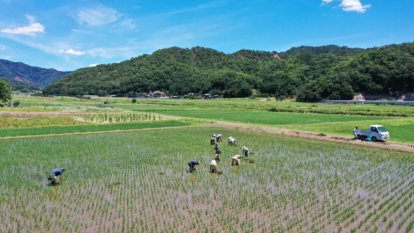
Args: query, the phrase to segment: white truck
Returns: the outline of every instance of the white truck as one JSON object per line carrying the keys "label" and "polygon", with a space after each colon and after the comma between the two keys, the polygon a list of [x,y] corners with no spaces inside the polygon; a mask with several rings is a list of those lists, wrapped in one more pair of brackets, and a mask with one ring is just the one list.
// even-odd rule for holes
{"label": "white truck", "polygon": [[360,139],[364,139],[369,138],[373,141],[377,141],[380,140],[382,141],[390,139],[389,132],[381,125],[370,125],[370,127],[369,131],[362,130],[358,130],[357,133],[357,138]]}

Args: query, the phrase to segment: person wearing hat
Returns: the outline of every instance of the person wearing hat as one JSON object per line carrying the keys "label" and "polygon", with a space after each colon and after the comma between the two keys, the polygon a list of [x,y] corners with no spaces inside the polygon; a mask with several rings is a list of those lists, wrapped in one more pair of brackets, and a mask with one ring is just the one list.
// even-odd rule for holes
{"label": "person wearing hat", "polygon": [[51,180],[52,182],[52,184],[58,184],[59,181],[58,178],[59,175],[62,183],[63,181],[62,175],[65,170],[65,168],[60,168],[62,169],[56,169],[52,170],[52,171],[49,176],[48,180]]}
{"label": "person wearing hat", "polygon": [[232,165],[231,163],[232,167],[234,164],[235,162],[238,167],[240,164],[240,160],[242,156],[238,155],[234,156],[232,158]]}
{"label": "person wearing hat", "polygon": [[217,137],[217,142],[221,141],[222,143],[222,134],[218,134]]}
{"label": "person wearing hat", "polygon": [[190,161],[188,164],[190,168],[190,173],[191,173],[196,170],[195,166],[198,165],[202,164],[201,163],[200,161]]}
{"label": "person wearing hat", "polygon": [[216,143],[216,139],[215,136],[212,136],[210,140],[211,144],[212,145]]}
{"label": "person wearing hat", "polygon": [[243,152],[246,157],[248,157],[249,153],[249,149],[247,147],[243,146]]}
{"label": "person wearing hat", "polygon": [[210,151],[216,150],[215,160],[218,161],[220,161],[219,155],[221,154],[221,151],[217,143],[215,143],[215,147]]}
{"label": "person wearing hat", "polygon": [[232,145],[236,144],[236,139],[230,136],[228,140],[228,143]]}
{"label": "person wearing hat", "polygon": [[217,161],[216,160],[212,160],[210,164],[210,171],[213,173],[217,173]]}

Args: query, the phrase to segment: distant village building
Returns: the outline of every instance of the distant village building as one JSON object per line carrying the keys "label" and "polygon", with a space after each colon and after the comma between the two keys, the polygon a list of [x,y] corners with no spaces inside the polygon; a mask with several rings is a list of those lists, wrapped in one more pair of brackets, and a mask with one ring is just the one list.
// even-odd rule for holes
{"label": "distant village building", "polygon": [[155,98],[160,97],[165,97],[165,93],[160,91],[155,91],[153,94],[153,95]]}
{"label": "distant village building", "polygon": [[83,95],[82,98],[93,98],[98,97],[98,95]]}
{"label": "distant village building", "polygon": [[[354,95],[353,100],[364,101],[370,101],[368,100],[374,101],[382,99],[390,100],[390,95],[384,94],[370,94],[362,93],[358,95]],[[397,98],[394,96],[391,98],[396,98],[398,102],[399,101],[414,101],[414,93],[406,93],[401,96]]]}
{"label": "distant village building", "polygon": [[397,99],[397,101],[414,101],[414,93],[406,93],[404,94]]}
{"label": "distant village building", "polygon": [[135,93],[127,93],[127,98],[136,98],[137,96],[137,94]]}
{"label": "distant village building", "polygon": [[213,98],[211,94],[207,93],[205,94],[204,95],[204,99],[212,99]]}
{"label": "distant village building", "polygon": [[154,94],[150,89],[150,91],[147,96],[148,98],[152,98],[154,95]]}

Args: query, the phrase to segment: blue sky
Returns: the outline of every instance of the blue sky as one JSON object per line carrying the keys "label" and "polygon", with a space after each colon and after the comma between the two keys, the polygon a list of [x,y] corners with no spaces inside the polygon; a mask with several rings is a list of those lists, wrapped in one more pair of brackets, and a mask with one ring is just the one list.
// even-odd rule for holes
{"label": "blue sky", "polygon": [[64,71],[70,71],[96,64],[104,64],[120,62],[144,54],[149,54],[159,49],[175,46],[190,48],[196,46],[208,47],[227,53],[232,53],[242,49],[262,50],[279,52],[302,45],[316,46],[332,44],[343,46],[366,48],[414,41],[414,19],[413,15],[414,1],[410,0],[389,1],[379,0],[275,0],[233,1],[229,0],[209,1],[128,1],[40,0],[0,0],[0,58],[46,68],[53,68]]}

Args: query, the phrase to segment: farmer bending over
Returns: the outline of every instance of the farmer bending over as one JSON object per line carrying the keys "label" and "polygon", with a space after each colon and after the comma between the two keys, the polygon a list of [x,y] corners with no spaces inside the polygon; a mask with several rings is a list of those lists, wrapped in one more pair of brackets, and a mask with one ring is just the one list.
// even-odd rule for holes
{"label": "farmer bending over", "polygon": [[248,157],[249,153],[249,149],[247,147],[243,146],[243,152],[246,157]]}
{"label": "farmer bending over", "polygon": [[241,157],[240,155],[235,155],[237,156],[232,157],[232,165],[231,163],[232,167],[234,164],[235,162],[238,167],[240,165],[240,161]]}
{"label": "farmer bending over", "polygon": [[52,181],[52,184],[57,184],[59,182],[58,177],[59,175],[62,183],[63,182],[62,175],[65,170],[65,168],[60,168],[62,169],[55,169],[51,172],[49,178],[47,179]]}
{"label": "farmer bending over", "polygon": [[198,165],[202,164],[201,163],[200,161],[190,161],[188,164],[190,168],[190,173],[191,173],[196,170],[195,166]]}
{"label": "farmer bending over", "polygon": [[212,137],[211,140],[211,145],[212,145],[216,142],[216,138],[214,137]]}
{"label": "farmer bending over", "polygon": [[216,134],[213,133],[212,136],[213,137],[216,139]]}
{"label": "farmer bending over", "polygon": [[218,134],[217,137],[217,142],[220,141],[222,142],[222,134]]}
{"label": "farmer bending over", "polygon": [[228,143],[232,145],[235,145],[236,143],[236,139],[235,139],[230,136],[228,140]]}
{"label": "farmer bending over", "polygon": [[216,160],[212,160],[210,164],[210,171],[213,173],[217,173],[217,164]]}

